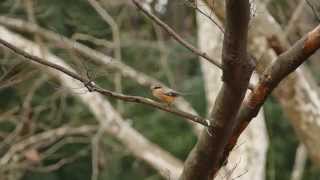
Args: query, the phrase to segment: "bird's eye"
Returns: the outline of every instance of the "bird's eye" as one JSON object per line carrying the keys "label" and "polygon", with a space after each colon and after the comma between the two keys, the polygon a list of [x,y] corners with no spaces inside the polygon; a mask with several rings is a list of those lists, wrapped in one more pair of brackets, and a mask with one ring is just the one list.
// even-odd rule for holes
{"label": "bird's eye", "polygon": [[152,86],[151,89],[158,89],[162,87],[159,86]]}

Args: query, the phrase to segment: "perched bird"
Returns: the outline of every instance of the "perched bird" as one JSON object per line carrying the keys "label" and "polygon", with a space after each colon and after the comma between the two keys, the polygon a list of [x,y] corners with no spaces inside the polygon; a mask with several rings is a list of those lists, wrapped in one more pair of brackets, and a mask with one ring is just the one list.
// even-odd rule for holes
{"label": "perched bird", "polygon": [[180,96],[180,93],[177,92],[171,89],[163,87],[164,86],[158,85],[152,85],[150,88],[152,92],[152,95],[157,98],[162,102],[166,103],[167,105],[171,105],[174,101],[176,98]]}

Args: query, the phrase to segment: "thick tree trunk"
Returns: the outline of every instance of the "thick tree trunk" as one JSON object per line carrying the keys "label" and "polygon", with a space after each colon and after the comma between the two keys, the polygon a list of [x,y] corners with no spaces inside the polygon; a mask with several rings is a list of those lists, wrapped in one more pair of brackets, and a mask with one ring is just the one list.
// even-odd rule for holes
{"label": "thick tree trunk", "polygon": [[[265,179],[266,154],[268,145],[268,140],[263,111],[261,111],[258,116],[249,126],[240,137],[238,144],[229,157],[227,165],[220,170],[216,179],[224,180],[227,177],[233,178],[242,175],[236,179],[243,180],[253,179],[256,180],[261,180]],[[198,43],[201,50],[216,59],[220,59],[221,55],[223,34],[216,25],[211,22],[207,17],[198,12],[197,14],[198,32]],[[203,75],[204,79],[208,105],[209,109],[212,109],[214,101],[222,84],[221,79],[222,71],[203,59],[201,62]],[[203,2],[198,1],[198,6],[203,13],[212,14],[211,17],[217,21],[219,21]]]}
{"label": "thick tree trunk", "polygon": [[[189,155],[185,162],[181,180],[192,180],[196,179],[209,180],[216,176],[216,174],[224,162],[222,160],[223,152],[233,132],[236,122],[236,115],[245,96],[249,81],[253,71],[254,65],[251,58],[248,57],[247,50],[247,39],[249,16],[249,1],[245,0],[241,1],[233,0],[226,0],[226,23],[225,34],[223,42],[222,60],[223,64],[223,83],[216,98],[214,107],[210,115],[212,125],[209,129],[202,132],[197,143]],[[216,83],[213,79],[211,83]]]}
{"label": "thick tree trunk", "polygon": [[[280,103],[285,113],[288,117],[294,128],[296,133],[301,141],[305,146],[313,162],[320,164],[319,163],[320,156],[318,152],[320,152],[320,142],[318,137],[320,136],[320,116],[318,112],[320,112],[320,105],[319,107],[320,98],[318,92],[314,86],[316,81],[309,74],[308,70],[302,66],[298,70],[292,73],[289,78],[280,83],[273,94]],[[257,13],[251,21],[250,23],[249,46],[250,52],[259,60],[257,70],[261,72],[271,63],[271,60],[276,60],[276,55],[282,52],[284,48],[289,48],[289,43],[286,36],[285,38],[286,33],[276,21],[266,8],[266,0],[258,0],[260,1],[255,1],[257,9]],[[272,36],[279,40],[281,43],[278,49],[269,49],[268,42]],[[220,0],[214,4],[219,13],[219,18],[224,18],[223,5]],[[204,0],[209,4],[210,0]],[[284,96],[284,91],[288,96]],[[287,100],[290,96],[290,101]]]}

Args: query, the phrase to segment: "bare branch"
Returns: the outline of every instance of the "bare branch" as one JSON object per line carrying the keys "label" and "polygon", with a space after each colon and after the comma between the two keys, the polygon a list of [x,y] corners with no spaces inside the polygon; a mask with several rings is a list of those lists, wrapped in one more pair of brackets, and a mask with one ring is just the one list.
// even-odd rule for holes
{"label": "bare branch", "polygon": [[179,116],[187,119],[201,124],[205,126],[209,126],[211,125],[207,122],[210,120],[182,111],[181,111],[177,109],[172,109],[172,108],[168,106],[144,97],[124,95],[120,93],[113,92],[99,87],[93,82],[90,80],[79,75],[74,72],[67,69],[57,64],[55,64],[45,60],[38,57],[25,52],[21,50],[15,46],[7,42],[2,39],[0,39],[0,43],[6,47],[10,49],[17,54],[26,58],[27,59],[32,61],[54,69],[59,71],[79,81],[84,84],[85,87],[91,92],[98,92],[104,95],[116,98],[124,101],[131,102],[139,103],[151,106],[159,109]]}
{"label": "bare branch", "polygon": [[72,35],[71,39],[76,40],[88,41],[98,46],[101,46],[112,49],[113,47],[114,49],[114,45],[113,42],[107,41],[109,40],[99,39],[94,37],[86,34],[78,33],[76,33]]}

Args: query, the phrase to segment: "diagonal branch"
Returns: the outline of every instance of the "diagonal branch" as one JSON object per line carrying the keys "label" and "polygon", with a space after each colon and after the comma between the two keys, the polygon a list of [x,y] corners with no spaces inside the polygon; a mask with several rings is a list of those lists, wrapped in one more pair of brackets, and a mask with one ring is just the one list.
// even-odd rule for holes
{"label": "diagonal branch", "polygon": [[151,106],[159,109],[179,116],[187,119],[201,124],[205,126],[209,126],[210,125],[209,120],[177,109],[173,109],[170,107],[152,100],[147,98],[136,96],[125,95],[108,90],[102,88],[96,85],[95,83],[88,79],[81,76],[76,73],[65,68],[59,65],[45,60],[31,54],[27,53],[2,39],[0,39],[0,44],[1,44],[15,52],[17,54],[26,58],[27,59],[32,61],[54,69],[59,71],[83,83],[86,88],[91,92],[98,92],[103,95],[113,97],[124,101],[131,102],[139,103]]}
{"label": "diagonal branch", "polygon": [[141,4],[138,1],[140,0],[132,0],[133,2],[139,10],[140,10],[151,19],[155,22],[161,27],[178,42],[185,47],[197,55],[202,57],[219,68],[222,69],[222,66],[217,60],[213,59],[206,54],[206,53],[201,51],[186,41],[169,26],[162,21],[156,16],[147,10],[143,8]]}
{"label": "diagonal branch", "polygon": [[242,104],[238,115],[237,116],[239,123],[236,128],[231,139],[229,140],[229,144],[225,150],[224,155],[222,161],[226,159],[228,155],[235,145],[239,137],[243,130],[247,127],[250,122],[257,114],[267,98],[278,84],[291,73],[294,71],[304,62],[317,50],[320,48],[320,24],[317,27],[297,42],[287,51],[279,56],[275,62],[267,69],[265,71],[259,83],[255,89],[251,92],[246,101]]}

